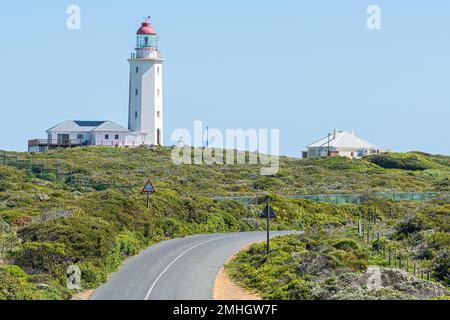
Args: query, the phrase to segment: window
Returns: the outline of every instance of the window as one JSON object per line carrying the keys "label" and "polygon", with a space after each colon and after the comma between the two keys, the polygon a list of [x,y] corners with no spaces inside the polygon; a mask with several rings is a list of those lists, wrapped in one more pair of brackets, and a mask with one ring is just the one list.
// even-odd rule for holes
{"label": "window", "polygon": [[109,134],[105,134],[105,140],[109,140]]}
{"label": "window", "polygon": [[119,135],[116,134],[115,136],[115,140],[119,140]]}
{"label": "window", "polygon": [[160,68],[158,65],[157,70],[157,75],[161,74],[160,73]]}
{"label": "window", "polygon": [[139,93],[139,91],[140,90],[136,89],[136,97]]}
{"label": "window", "polygon": [[160,97],[160,89],[157,89],[157,97]]}
{"label": "window", "polygon": [[83,140],[84,137],[83,134],[77,134],[77,140]]}
{"label": "window", "polygon": [[136,73],[139,73],[139,67],[136,67]]}
{"label": "window", "polygon": [[138,112],[136,111],[135,111],[135,118],[136,120],[138,116]]}
{"label": "window", "polygon": [[160,118],[161,117],[161,113],[159,110],[157,113],[157,118]]}

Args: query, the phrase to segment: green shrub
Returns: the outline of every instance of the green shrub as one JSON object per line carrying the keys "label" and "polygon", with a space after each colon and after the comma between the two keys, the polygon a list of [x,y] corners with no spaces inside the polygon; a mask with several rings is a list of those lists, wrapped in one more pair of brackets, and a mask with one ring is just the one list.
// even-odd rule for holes
{"label": "green shrub", "polygon": [[397,169],[417,171],[421,171],[429,169],[439,168],[440,166],[432,161],[429,157],[420,154],[414,153],[386,153],[388,154],[374,155],[368,156],[367,160],[383,168],[388,169]]}
{"label": "green shrub", "polygon": [[64,245],[60,243],[36,242],[26,242],[17,254],[16,263],[29,274],[35,274],[46,273],[58,276],[64,274],[66,267],[74,260],[67,253]]}
{"label": "green shrub", "polygon": [[27,282],[22,273],[18,272],[18,270],[14,268],[6,268],[2,266],[0,268],[0,300],[36,300],[43,299],[44,295],[32,284]]}
{"label": "green shrub", "polygon": [[108,256],[114,245],[115,241],[116,233],[109,223],[101,219],[88,216],[84,214],[79,214],[65,218],[61,218],[40,223],[32,224],[22,229],[19,233],[25,242],[43,242],[47,243],[51,242],[61,244],[74,262],[83,261],[102,261]]}

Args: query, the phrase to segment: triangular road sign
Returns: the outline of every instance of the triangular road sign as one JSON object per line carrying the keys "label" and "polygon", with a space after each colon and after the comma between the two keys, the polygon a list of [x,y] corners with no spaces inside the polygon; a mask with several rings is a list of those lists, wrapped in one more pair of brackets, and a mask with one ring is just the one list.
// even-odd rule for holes
{"label": "triangular road sign", "polygon": [[270,214],[269,218],[271,219],[275,219],[276,218],[276,214],[272,207],[271,208],[270,204],[267,204],[264,210],[260,215],[260,218],[267,218],[269,214],[269,208],[270,210]]}
{"label": "triangular road sign", "polygon": [[156,191],[152,184],[150,180],[146,183],[146,184],[141,192],[141,193],[145,193],[149,194],[151,193],[155,193]]}

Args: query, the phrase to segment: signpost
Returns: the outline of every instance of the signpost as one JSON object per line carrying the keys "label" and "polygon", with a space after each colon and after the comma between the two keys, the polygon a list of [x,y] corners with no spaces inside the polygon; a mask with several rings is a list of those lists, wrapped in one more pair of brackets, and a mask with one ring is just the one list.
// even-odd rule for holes
{"label": "signpost", "polygon": [[156,193],[156,191],[152,184],[150,180],[146,183],[146,184],[141,192],[143,194],[147,194],[147,208],[150,208],[150,196],[152,193]]}
{"label": "signpost", "polygon": [[270,204],[270,198],[267,198],[266,200],[267,204],[264,210],[260,215],[260,218],[265,218],[267,223],[266,227],[267,231],[267,245],[266,254],[268,255],[270,252],[270,219],[274,219],[276,218],[276,214]]}

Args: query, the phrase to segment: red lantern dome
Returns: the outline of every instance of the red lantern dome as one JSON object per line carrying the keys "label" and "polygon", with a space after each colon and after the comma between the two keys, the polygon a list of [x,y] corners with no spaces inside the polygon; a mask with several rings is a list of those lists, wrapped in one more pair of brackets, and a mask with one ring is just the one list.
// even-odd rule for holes
{"label": "red lantern dome", "polygon": [[153,27],[149,21],[146,21],[142,23],[142,25],[137,32],[137,35],[155,35],[157,34]]}

